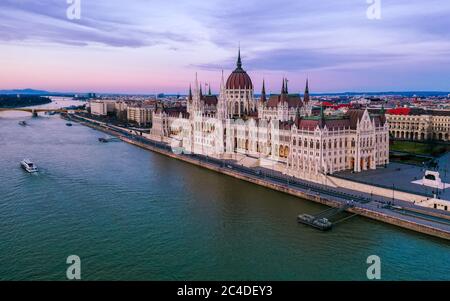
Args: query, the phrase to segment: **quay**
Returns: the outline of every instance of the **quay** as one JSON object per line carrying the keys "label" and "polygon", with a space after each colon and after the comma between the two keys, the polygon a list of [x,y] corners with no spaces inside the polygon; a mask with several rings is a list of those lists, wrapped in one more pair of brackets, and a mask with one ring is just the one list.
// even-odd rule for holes
{"label": "quay", "polygon": [[[359,215],[406,229],[450,241],[450,216],[445,213],[440,213],[413,205],[405,210],[399,210],[390,206],[394,201],[406,206],[405,202],[399,200],[344,188],[336,188],[284,175],[279,172],[262,168],[256,169],[243,166],[229,160],[222,160],[202,155],[192,154],[174,153],[170,145],[143,137],[125,129],[99,121],[74,114],[70,114],[70,120],[74,121],[116,137],[123,141],[134,145],[175,159],[206,168],[213,171],[275,190],[328,206],[335,208],[340,208],[354,215]],[[67,119],[66,115],[62,113],[61,117]],[[350,202],[353,206],[344,206]],[[440,216],[434,220],[433,216]]]}

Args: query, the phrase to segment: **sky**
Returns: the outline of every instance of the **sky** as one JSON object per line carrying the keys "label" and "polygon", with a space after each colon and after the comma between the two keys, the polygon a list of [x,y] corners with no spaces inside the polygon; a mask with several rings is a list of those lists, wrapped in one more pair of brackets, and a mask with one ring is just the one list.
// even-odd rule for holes
{"label": "sky", "polygon": [[[213,92],[218,93],[222,69],[226,77],[235,67],[239,44],[244,68],[252,79],[257,94],[260,90],[264,78],[268,92],[279,93],[283,76],[289,79],[290,92],[302,92],[308,77],[311,92],[432,91],[450,91],[450,0],[248,0],[242,1],[202,0],[0,0],[0,89],[16,89],[29,88],[64,92],[130,93],[187,93],[189,85],[194,83],[196,72],[200,82],[211,84]],[[80,1],[80,19],[69,19],[66,12],[73,1]]]}

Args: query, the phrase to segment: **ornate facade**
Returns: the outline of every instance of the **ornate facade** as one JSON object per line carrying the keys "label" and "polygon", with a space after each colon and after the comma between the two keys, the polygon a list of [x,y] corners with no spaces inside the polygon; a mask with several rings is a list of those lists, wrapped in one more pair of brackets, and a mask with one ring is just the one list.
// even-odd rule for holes
{"label": "ornate facade", "polygon": [[435,140],[446,141],[450,141],[450,111],[438,111],[418,109],[400,108],[388,110],[386,117],[389,124],[391,136],[397,139],[413,140],[418,141]]}
{"label": "ornate facade", "polygon": [[267,96],[263,82],[260,99],[255,98],[251,78],[242,67],[241,57],[239,52],[236,68],[225,82],[223,72],[219,95],[204,95],[196,77],[194,91],[190,87],[186,108],[175,108],[167,109],[160,105],[154,113],[151,134],[152,138],[164,140],[181,152],[202,154],[222,159],[233,159],[244,165],[274,169],[293,176],[311,178],[344,170],[351,170],[358,172],[389,163],[389,130],[384,115],[370,113],[366,110],[349,110],[345,115],[331,117],[325,116],[322,109],[320,115],[313,116],[307,80],[304,96],[289,93],[287,80],[283,79],[280,94]]}

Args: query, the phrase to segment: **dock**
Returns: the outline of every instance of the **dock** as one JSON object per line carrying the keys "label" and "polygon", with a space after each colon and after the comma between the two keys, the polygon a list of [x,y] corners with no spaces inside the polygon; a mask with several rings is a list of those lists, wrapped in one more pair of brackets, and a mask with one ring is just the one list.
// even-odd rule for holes
{"label": "dock", "polygon": [[312,227],[318,229],[322,231],[326,231],[331,230],[334,225],[350,218],[356,215],[356,214],[338,219],[335,218],[348,209],[354,207],[354,206],[351,202],[344,204],[339,207],[335,207],[329,208],[314,215],[308,214],[302,214],[298,215],[297,220],[298,222]]}

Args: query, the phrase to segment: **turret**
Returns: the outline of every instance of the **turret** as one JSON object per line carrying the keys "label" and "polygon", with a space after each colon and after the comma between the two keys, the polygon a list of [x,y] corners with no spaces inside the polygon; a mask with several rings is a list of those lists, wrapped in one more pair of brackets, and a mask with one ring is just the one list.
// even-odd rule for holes
{"label": "turret", "polygon": [[262,105],[263,104],[267,101],[265,87],[265,81],[263,80],[261,95],[260,101]]}
{"label": "turret", "polygon": [[193,98],[191,85],[189,85],[189,92],[188,101],[191,102]]}
{"label": "turret", "polygon": [[310,100],[309,89],[308,78],[306,81],[306,85],[304,95],[304,103],[307,104]]}

